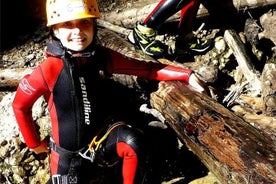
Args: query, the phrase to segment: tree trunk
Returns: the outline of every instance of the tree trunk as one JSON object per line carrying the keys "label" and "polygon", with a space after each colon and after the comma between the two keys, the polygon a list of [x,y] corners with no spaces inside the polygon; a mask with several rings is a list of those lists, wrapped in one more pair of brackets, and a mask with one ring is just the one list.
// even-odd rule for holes
{"label": "tree trunk", "polygon": [[31,68],[20,68],[16,69],[1,69],[0,72],[0,88],[15,88],[17,87],[19,82],[21,78],[27,74],[31,73],[34,70]]}
{"label": "tree trunk", "polygon": [[[198,17],[205,17],[209,15],[209,13],[214,14],[214,16],[223,14],[225,16],[229,16],[228,13],[231,12],[233,13],[238,11],[242,11],[245,9],[251,9],[268,7],[272,7],[276,5],[276,0],[258,0],[254,1],[238,0],[210,0],[202,2],[204,6],[200,6],[198,13]],[[134,27],[137,22],[142,22],[156,6],[159,2],[154,0],[150,1],[143,1],[145,0],[136,2],[137,6],[132,7],[127,9],[122,9],[109,12],[103,12],[103,17],[102,19],[113,24],[128,28]],[[179,20],[180,13],[171,16],[168,20],[169,21]]]}
{"label": "tree trunk", "polygon": [[276,183],[276,172],[275,168],[276,160],[276,146],[271,137],[265,135],[262,131],[257,129],[234,114],[212,99],[205,95],[191,91],[186,85],[178,81],[171,81],[169,82],[161,82],[158,90],[151,95],[151,105],[159,111],[166,119],[168,123],[175,131],[180,138],[201,160],[211,172],[215,174],[218,179],[223,183],[235,183],[239,184],[244,183]]}

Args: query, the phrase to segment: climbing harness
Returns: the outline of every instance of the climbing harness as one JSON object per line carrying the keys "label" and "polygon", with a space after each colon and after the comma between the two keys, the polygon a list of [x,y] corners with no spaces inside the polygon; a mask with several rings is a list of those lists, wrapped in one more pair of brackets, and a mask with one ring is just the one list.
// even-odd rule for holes
{"label": "climbing harness", "polygon": [[52,183],[55,184],[77,184],[79,181],[78,172],[75,168],[81,165],[81,159],[83,158],[88,160],[92,162],[92,163],[95,162],[96,156],[96,154],[104,141],[106,140],[108,136],[112,131],[113,130],[119,126],[126,125],[126,124],[122,122],[118,122],[114,124],[113,124],[108,128],[106,132],[102,137],[98,139],[99,136],[102,131],[102,130],[96,135],[88,145],[88,148],[84,147],[76,151],[70,151],[63,148],[55,144],[51,137],[50,141],[50,145],[51,149],[59,153],[61,153],[71,158],[70,168],[68,174],[62,175],[58,174],[54,175],[52,175]]}
{"label": "climbing harness", "polygon": [[93,163],[95,160],[97,151],[98,151],[103,141],[106,140],[106,139],[111,132],[113,130],[119,126],[125,125],[126,124],[122,122],[118,122],[110,126],[104,135],[97,141],[97,139],[99,134],[94,137],[88,146],[88,147],[84,152],[80,151],[79,154],[82,158],[89,160]]}

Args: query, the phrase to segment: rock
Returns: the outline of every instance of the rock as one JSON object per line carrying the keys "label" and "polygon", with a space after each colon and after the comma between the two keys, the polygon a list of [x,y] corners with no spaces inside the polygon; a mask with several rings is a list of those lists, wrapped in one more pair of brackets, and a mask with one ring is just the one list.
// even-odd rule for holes
{"label": "rock", "polygon": [[276,45],[276,28],[275,30],[276,24],[276,11],[274,10],[270,10],[270,11],[266,13],[260,17],[260,24],[261,24],[263,28],[263,32],[259,33],[259,37],[260,39],[264,38],[268,38],[269,39]]}
{"label": "rock", "polygon": [[[41,157],[35,157],[33,152],[32,152],[27,148],[21,135],[13,113],[12,107],[11,105],[13,101],[15,93],[11,92],[4,95],[0,104],[0,145],[1,143],[0,156],[1,160],[0,165],[0,183],[11,183],[15,184],[30,183],[36,184],[37,183],[45,183],[49,178],[49,169],[48,158],[47,156]],[[38,123],[43,138],[49,135],[50,125],[45,103],[44,99],[42,97],[34,104],[33,111],[33,117]]]}
{"label": "rock", "polygon": [[209,172],[207,176],[194,180],[188,183],[191,184],[220,184],[220,182],[213,174]]}
{"label": "rock", "polygon": [[16,122],[11,105],[14,98],[15,93],[9,93],[5,95],[0,103],[0,128],[1,126],[0,133],[0,143],[2,143],[4,141],[8,141],[15,137],[19,135],[19,129]]}

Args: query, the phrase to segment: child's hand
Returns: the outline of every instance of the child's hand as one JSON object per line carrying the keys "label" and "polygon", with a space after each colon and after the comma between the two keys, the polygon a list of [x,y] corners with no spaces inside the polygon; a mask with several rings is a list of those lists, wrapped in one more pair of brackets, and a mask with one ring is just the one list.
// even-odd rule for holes
{"label": "child's hand", "polygon": [[48,148],[49,144],[49,141],[45,140],[43,140],[40,145],[35,148],[32,149],[32,151],[33,151],[37,154],[44,153],[48,153],[49,151],[49,146]]}
{"label": "child's hand", "polygon": [[195,74],[193,73],[192,73],[189,78],[189,85],[193,87],[195,90],[196,91],[202,93],[207,93],[206,88],[207,90],[206,84],[204,82],[197,78]]}

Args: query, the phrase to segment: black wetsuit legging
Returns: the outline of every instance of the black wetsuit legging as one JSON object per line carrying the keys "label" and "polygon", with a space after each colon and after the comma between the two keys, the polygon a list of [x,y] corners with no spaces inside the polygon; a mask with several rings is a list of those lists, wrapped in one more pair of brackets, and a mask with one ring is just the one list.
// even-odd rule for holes
{"label": "black wetsuit legging", "polygon": [[191,32],[196,16],[199,6],[199,0],[161,0],[157,6],[155,8],[147,17],[144,21],[144,24],[151,28],[155,29],[159,26],[170,17],[174,14],[181,10],[181,14],[180,21],[178,26],[182,34],[186,34],[190,32]]}

